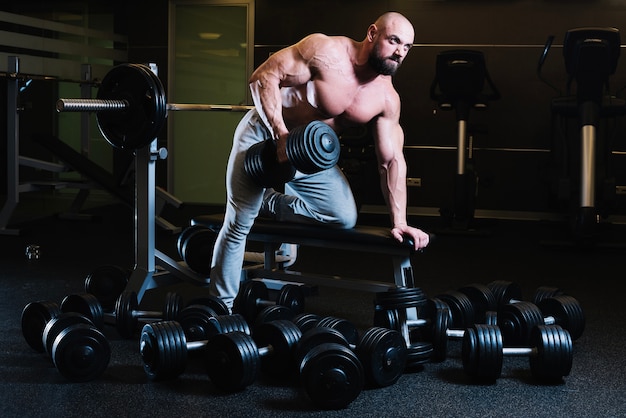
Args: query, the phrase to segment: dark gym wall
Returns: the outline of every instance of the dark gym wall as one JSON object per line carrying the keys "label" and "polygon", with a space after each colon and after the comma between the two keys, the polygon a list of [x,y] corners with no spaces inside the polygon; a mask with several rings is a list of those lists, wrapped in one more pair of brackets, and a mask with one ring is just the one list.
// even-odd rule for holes
{"label": "dark gym wall", "polygon": [[[448,203],[453,193],[452,182],[456,165],[456,124],[453,113],[438,111],[429,96],[429,88],[434,76],[435,57],[439,51],[456,48],[475,49],[484,52],[489,73],[503,96],[492,103],[487,111],[471,113],[470,122],[480,128],[474,139],[476,169],[480,177],[477,202],[477,208],[504,211],[562,211],[563,202],[555,202],[554,165],[549,151],[552,145],[550,100],[560,94],[539,80],[536,73],[537,63],[547,36],[553,34],[556,38],[543,70],[543,76],[564,91],[566,81],[561,46],[567,29],[588,26],[614,26],[622,31],[622,43],[626,27],[620,27],[626,20],[626,1],[616,0],[577,1],[565,0],[498,0],[488,1],[466,0],[405,0],[401,1],[357,0],[257,0],[255,26],[255,67],[273,51],[289,44],[312,32],[347,35],[358,40],[363,39],[368,24],[384,11],[396,10],[406,15],[416,27],[415,45],[394,81],[403,102],[402,124],[406,135],[409,176],[422,178],[422,187],[409,189],[410,206],[439,207]],[[108,7],[115,14],[116,32],[128,35],[129,59],[134,62],[157,62],[162,80],[167,80],[167,0],[116,1],[87,3],[97,5],[100,14]],[[613,150],[624,150],[626,135],[622,120],[604,126],[601,133],[614,134]],[[609,162],[618,185],[626,184],[626,163],[622,155],[616,155]],[[622,56],[616,73],[611,79],[611,93],[626,85],[626,64]],[[26,0],[1,9],[15,13],[38,9],[43,2]],[[364,203],[380,203],[376,178],[373,172],[370,195],[363,196]],[[626,203],[620,194],[613,209],[618,214],[626,213]],[[165,184],[162,164],[158,182]],[[76,1],[55,1],[55,8],[64,3],[72,4]],[[570,143],[577,145],[574,129]]]}

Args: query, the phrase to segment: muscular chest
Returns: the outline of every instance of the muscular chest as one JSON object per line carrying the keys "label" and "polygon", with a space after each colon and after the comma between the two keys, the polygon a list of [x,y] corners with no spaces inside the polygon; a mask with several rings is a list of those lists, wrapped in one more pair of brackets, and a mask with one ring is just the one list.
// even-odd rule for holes
{"label": "muscular chest", "polygon": [[375,85],[362,86],[355,82],[335,80],[313,80],[304,85],[299,87],[294,91],[289,92],[288,96],[284,102],[285,107],[294,110],[298,108],[311,107],[323,118],[338,119],[345,123],[363,124],[368,122],[373,118],[381,113],[383,108],[384,92]]}

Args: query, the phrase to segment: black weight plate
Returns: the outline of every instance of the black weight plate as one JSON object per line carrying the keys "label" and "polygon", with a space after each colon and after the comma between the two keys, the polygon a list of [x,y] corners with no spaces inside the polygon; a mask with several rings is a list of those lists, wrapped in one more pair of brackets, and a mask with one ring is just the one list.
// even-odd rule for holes
{"label": "black weight plate", "polygon": [[536,349],[536,353],[530,356],[529,360],[532,376],[538,379],[550,383],[559,382],[570,373],[573,362],[573,348],[571,336],[568,332],[558,325],[541,325],[533,328],[532,339],[532,344]]}
{"label": "black weight plate", "polygon": [[255,323],[254,328],[256,329],[259,325],[276,320],[293,320],[294,314],[291,309],[285,306],[277,305],[272,305],[264,308],[258,313],[255,319]]}
{"label": "black weight plate", "polygon": [[292,322],[294,322],[300,329],[303,334],[309,330],[316,327],[317,324],[321,318],[319,315],[311,313],[303,313],[296,315],[292,318]]}
{"label": "black weight plate", "polygon": [[471,302],[474,309],[474,321],[477,323],[485,323],[485,315],[487,311],[493,311],[497,309],[497,302],[492,291],[485,285],[477,283],[473,283],[459,288],[458,291],[466,295]]}
{"label": "black weight plate", "polygon": [[216,311],[205,305],[193,304],[186,307],[180,311],[176,319],[180,324],[188,341],[199,341],[208,339],[209,336],[215,333],[210,330],[215,330],[215,326],[211,324],[211,319],[217,316]]}
{"label": "black weight plate", "polygon": [[379,306],[375,307],[373,325],[377,327],[380,327],[398,331],[401,332],[402,328],[400,320],[400,316],[398,310],[394,309],[384,309]]}
{"label": "black weight plate", "polygon": [[138,310],[138,302],[136,293],[132,291],[125,291],[117,298],[115,306],[115,323],[116,329],[122,338],[130,339],[134,335],[137,325],[137,319],[134,312]]}
{"label": "black weight plate", "polygon": [[55,366],[62,376],[73,382],[84,382],[91,381],[101,376],[108,366],[110,360],[111,352],[109,342],[101,332],[91,325],[83,324],[75,324],[66,328],[59,333],[55,339],[52,348],[52,358]]}
{"label": "black weight plate", "polygon": [[206,229],[206,227],[202,225],[193,225],[183,229],[179,235],[177,239],[176,247],[178,254],[181,259],[184,259],[184,252],[183,248],[189,236],[199,229]]}
{"label": "black weight plate", "polygon": [[528,346],[530,343],[530,335],[533,328],[538,325],[544,323],[543,316],[539,308],[531,302],[521,301],[502,306],[498,312],[497,319],[497,324],[501,330],[505,346]]}
{"label": "black weight plate", "polygon": [[80,313],[74,312],[63,312],[49,321],[43,331],[42,338],[42,343],[47,354],[51,357],[53,344],[58,334],[70,326],[76,324],[87,324],[93,326],[92,321]]}
{"label": "black weight plate", "polygon": [[341,409],[346,407],[360,395],[365,383],[363,367],[354,353],[348,348],[340,344],[326,343],[315,347],[307,353],[299,367],[303,386],[307,395],[315,406],[321,409]]}
{"label": "black weight plate", "polygon": [[233,312],[240,314],[250,323],[254,323],[254,320],[258,312],[263,307],[259,307],[259,301],[267,301],[269,298],[269,293],[267,287],[263,282],[256,280],[249,280],[242,283],[237,296],[234,301]]}
{"label": "black weight plate", "polygon": [[106,100],[125,100],[128,104],[126,109],[119,111],[105,111],[97,112],[96,117],[99,129],[105,139],[113,146],[120,149],[135,150],[148,145],[156,138],[164,122],[166,109],[165,101],[162,88],[151,75],[151,71],[142,65],[134,64],[122,64],[111,69],[103,78],[97,93],[97,99]]}
{"label": "black weight plate", "polygon": [[533,297],[532,302],[538,305],[540,301],[546,298],[563,295],[564,293],[560,288],[552,286],[539,286],[535,291]]}
{"label": "black weight plate", "polygon": [[226,315],[230,314],[230,311],[226,304],[219,298],[215,296],[210,295],[192,299],[188,304],[191,305],[205,305],[213,310],[218,315]]}
{"label": "black weight plate", "polygon": [[163,320],[176,320],[183,304],[182,297],[178,293],[174,292],[167,292],[162,317]]}
{"label": "black weight plate", "polygon": [[209,276],[211,270],[213,250],[217,236],[215,232],[208,228],[197,228],[187,234],[185,240],[182,244],[182,258],[190,269],[200,274]]}
{"label": "black weight plate", "polygon": [[128,270],[116,265],[102,265],[90,272],[85,279],[85,292],[94,295],[100,303],[104,311],[111,311],[114,309],[115,302],[118,296],[125,290],[130,274]]}
{"label": "black weight plate", "polygon": [[425,306],[427,299],[423,291],[419,288],[409,288],[400,287],[396,288],[391,288],[384,292],[380,292],[376,293],[376,297],[375,304],[385,309],[403,309],[415,307],[417,308]]}
{"label": "black weight plate", "polygon": [[261,368],[264,374],[274,376],[288,376],[295,373],[294,364],[294,355],[296,345],[302,336],[300,329],[292,322],[288,320],[277,320],[261,324],[255,329],[253,338],[259,348],[264,348],[271,347],[268,354],[262,356],[261,363]]}
{"label": "black weight plate", "polygon": [[427,341],[431,342],[433,346],[433,355],[431,360],[434,362],[442,362],[447,358],[448,344],[448,340],[447,331],[450,327],[451,317],[449,309],[446,307],[436,309],[436,310],[431,319],[430,327],[424,327],[429,333]]}
{"label": "black weight plate", "polygon": [[299,314],[304,311],[305,303],[305,296],[301,286],[291,284],[287,284],[282,287],[276,300],[276,304],[287,307],[295,314]]}
{"label": "black weight plate", "polygon": [[75,294],[67,295],[61,302],[60,307],[62,312],[75,312],[83,315],[92,321],[93,325],[102,330],[104,326],[104,315],[102,307],[97,299],[94,295],[87,293],[81,293],[79,294]]}
{"label": "black weight plate", "polygon": [[544,317],[553,317],[557,324],[569,332],[572,340],[578,340],[582,335],[585,328],[585,318],[583,310],[581,306],[577,300],[571,296],[565,295],[560,295],[552,297],[547,297],[540,301],[538,306]]}
{"label": "black weight plate", "polygon": [[260,357],[255,343],[249,335],[237,331],[226,334],[218,334],[212,337],[208,340],[206,348],[207,370],[208,376],[216,387],[227,392],[233,392],[242,390],[254,382],[258,376],[260,369]]}
{"label": "black weight plate", "polygon": [[492,292],[496,300],[498,307],[498,309],[502,306],[510,303],[523,300],[523,296],[521,288],[517,283],[509,281],[503,280],[496,280],[487,284],[487,286]]}
{"label": "black weight plate", "polygon": [[464,329],[475,323],[475,317],[474,308],[470,299],[465,294],[458,291],[448,291],[437,296],[436,298],[447,304],[449,308],[451,316],[451,328]]}
{"label": "black weight plate", "polygon": [[23,309],[21,316],[21,329],[25,340],[29,346],[39,353],[45,351],[42,341],[43,332],[48,322],[53,318],[61,314],[61,310],[56,302],[46,301],[29,302]]}
{"label": "black weight plate", "polygon": [[407,359],[406,364],[407,368],[412,368],[430,362],[433,354],[433,347],[432,343],[428,342],[416,341],[418,342],[411,342],[407,347]]}
{"label": "black weight plate", "polygon": [[351,345],[356,345],[359,339],[359,335],[358,330],[355,324],[345,319],[328,316],[321,318],[317,324],[317,327],[327,327],[332,328],[340,332]]}
{"label": "black weight plate", "polygon": [[340,145],[338,137],[332,128],[324,122],[318,121],[313,121],[308,124],[297,127],[290,131],[286,149],[287,156],[292,165],[299,171],[303,173],[310,174],[318,172],[332,167],[336,165],[340,154]]}
{"label": "black weight plate", "polygon": [[238,314],[233,314],[231,315],[221,315],[215,318],[221,330],[221,333],[228,333],[237,331],[251,336],[251,331],[249,325],[247,321],[242,315]]}
{"label": "black weight plate", "polygon": [[248,148],[244,160],[244,170],[249,177],[259,186],[264,188],[277,187],[291,180],[295,175],[296,170],[292,164],[278,164],[276,146],[274,139],[268,139],[255,144]]}
{"label": "black weight plate", "polygon": [[342,345],[349,347],[349,343],[341,333],[333,328],[325,327],[315,327],[303,332],[301,337],[296,345],[295,352],[295,363],[300,365],[303,358],[315,347],[324,344],[332,343]]}
{"label": "black weight plate", "polygon": [[144,370],[150,380],[165,380],[175,378],[184,372],[187,362],[188,353],[184,331],[180,325],[174,321],[162,321],[144,325],[141,332],[139,348]]}
{"label": "black weight plate", "polygon": [[405,370],[408,355],[406,343],[400,333],[396,331],[388,329],[376,327],[372,327],[365,331],[358,344],[355,351],[363,367],[366,382],[369,387],[385,387],[396,383]]}

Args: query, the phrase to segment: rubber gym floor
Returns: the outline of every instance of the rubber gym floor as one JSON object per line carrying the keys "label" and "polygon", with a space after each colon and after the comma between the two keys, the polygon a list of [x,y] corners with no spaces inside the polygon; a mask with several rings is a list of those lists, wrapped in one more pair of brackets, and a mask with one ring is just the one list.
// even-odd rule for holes
{"label": "rubber gym floor", "polygon": [[[101,378],[85,383],[71,383],[62,377],[48,358],[27,346],[21,331],[21,311],[28,302],[39,300],[61,301],[65,295],[84,291],[84,277],[98,265],[113,264],[131,268],[134,262],[132,209],[120,204],[95,204],[85,210],[90,220],[68,220],[56,215],[57,205],[30,201],[41,218],[19,207],[15,219],[20,235],[0,235],[0,284],[2,288],[0,351],[0,415],[4,417],[143,417],[200,416],[242,417],[246,416],[403,417],[561,417],[625,417],[626,372],[626,335],[623,275],[626,226],[615,224],[601,226],[602,241],[612,243],[610,247],[578,248],[565,245],[551,245],[567,236],[565,225],[558,222],[493,220],[480,219],[475,226],[482,234],[439,234],[424,254],[416,254],[412,260],[416,282],[429,297],[471,283],[488,283],[497,279],[519,282],[528,300],[538,286],[557,286],[580,301],[585,312],[586,328],[581,338],[574,342],[574,362],[570,373],[560,384],[542,385],[532,378],[527,357],[505,357],[501,377],[493,384],[476,384],[463,373],[459,341],[451,342],[447,360],[405,372],[393,386],[365,390],[345,409],[337,411],[317,411],[297,384],[261,378],[245,390],[230,395],[216,390],[199,362],[191,361],[184,374],[174,380],[156,383],[146,379],[138,349],[138,339],[122,340],[111,326],[104,330],[112,349],[110,364]],[[373,280],[391,280],[390,264],[384,257],[301,247],[294,270],[367,278]],[[362,329],[372,324],[373,294],[320,287],[318,294],[306,299],[306,311],[353,320]],[[208,212],[206,207],[189,205],[166,214],[177,225],[186,225],[190,217]],[[176,236],[157,228],[157,248],[174,257]],[[441,227],[439,219],[414,217],[411,222],[433,232]],[[30,244],[40,245],[41,253],[39,260],[27,260],[24,249]],[[183,298],[204,293],[203,288],[179,285]],[[385,225],[385,216],[363,215],[359,222]],[[146,306],[162,298],[159,288],[145,296]]]}

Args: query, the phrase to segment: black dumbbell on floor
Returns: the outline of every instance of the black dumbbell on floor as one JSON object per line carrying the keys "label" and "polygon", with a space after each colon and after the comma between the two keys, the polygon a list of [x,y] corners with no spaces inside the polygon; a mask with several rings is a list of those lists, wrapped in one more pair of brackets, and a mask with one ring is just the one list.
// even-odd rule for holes
{"label": "black dumbbell on floor", "polygon": [[225,333],[213,336],[207,342],[206,348],[207,370],[211,381],[220,389],[228,392],[239,391],[253,383],[258,377],[259,371],[272,377],[291,378],[295,370],[294,353],[295,347],[302,335],[300,330],[293,322],[286,320],[277,320],[261,324],[254,330],[254,337],[241,332]]}
{"label": "black dumbbell on floor", "polygon": [[568,332],[557,325],[539,325],[532,329],[530,346],[524,347],[504,347],[501,332],[497,325],[476,324],[466,330],[463,342],[462,353],[463,369],[471,377],[477,380],[491,382],[501,377],[504,356],[523,356],[529,358],[530,368],[533,377],[544,382],[551,383],[560,381],[570,373],[573,361],[573,352],[572,341]]}
{"label": "black dumbbell on floor", "polygon": [[110,360],[111,352],[109,343],[101,331],[97,329],[89,319],[77,313],[62,313],[57,303],[45,301],[27,303],[22,313],[22,332],[29,346],[39,352],[46,352],[61,375],[72,382],[84,382],[93,380],[101,376],[108,366]]}
{"label": "black dumbbell on floor", "polygon": [[269,306],[279,305],[289,308],[294,315],[302,313],[304,309],[305,299],[304,293],[301,287],[297,285],[287,284],[283,286],[279,292],[276,300],[270,300],[269,294],[269,290],[264,282],[257,280],[250,280],[241,284],[238,294],[234,301],[233,312],[241,314],[252,324],[260,311]]}
{"label": "black dumbbell on floor", "polygon": [[77,312],[82,314],[91,319],[95,326],[102,329],[105,323],[110,325],[114,325],[120,336],[127,339],[132,338],[137,330],[139,321],[146,322],[152,322],[160,320],[168,320],[175,319],[182,306],[182,298],[177,294],[173,292],[167,292],[163,311],[147,311],[138,309],[138,303],[136,293],[132,291],[124,291],[118,297],[115,304],[115,308],[113,312],[105,312],[95,296],[87,293],[80,293],[67,295],[60,304],[62,312]]}
{"label": "black dumbbell on floor", "polygon": [[[233,315],[223,315],[212,317],[203,324],[201,333],[204,339],[191,341],[180,323],[172,320],[149,323],[144,325],[141,332],[139,348],[144,370],[149,379],[154,381],[174,379],[184,372],[187,366],[190,352],[201,352],[205,354],[209,338],[215,335],[236,332],[250,334],[249,326],[242,316],[235,314]],[[191,338],[198,338],[198,333],[191,336]]]}
{"label": "black dumbbell on floor", "polygon": [[297,368],[302,386],[307,396],[318,409],[343,409],[358,397],[365,386],[366,377],[364,368],[356,353],[348,346],[347,342],[340,332],[331,328],[315,327],[306,332],[297,344],[295,355]]}
{"label": "black dumbbell on floor", "polygon": [[[375,299],[374,326],[397,330],[402,336],[407,346],[408,356],[406,363],[407,367],[415,367],[430,361],[433,353],[433,347],[432,343],[420,340],[416,340],[412,338],[412,333],[408,324],[410,321],[419,321],[419,312],[427,306],[428,301],[423,291],[419,288],[391,288],[384,292],[377,293]],[[417,322],[413,324],[418,326]]]}
{"label": "black dumbbell on floor", "polygon": [[533,328],[537,325],[559,325],[570,333],[572,340],[577,340],[582,335],[585,325],[585,317],[581,306],[575,298],[565,295],[550,297],[541,300],[538,306],[530,302],[521,301],[502,306],[498,312],[497,323],[501,330],[505,345],[511,346],[528,344]]}

